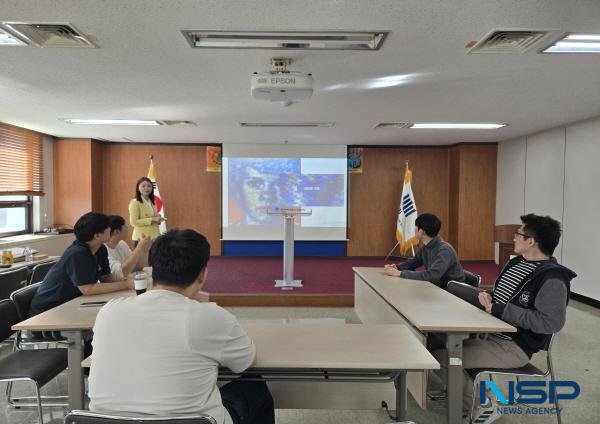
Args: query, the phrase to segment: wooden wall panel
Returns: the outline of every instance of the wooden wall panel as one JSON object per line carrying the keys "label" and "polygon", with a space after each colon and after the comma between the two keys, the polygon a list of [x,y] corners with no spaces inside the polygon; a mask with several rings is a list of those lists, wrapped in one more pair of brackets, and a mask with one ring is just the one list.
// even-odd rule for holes
{"label": "wooden wall panel", "polygon": [[[456,208],[456,213],[458,217],[457,234],[457,241],[454,245],[457,250],[461,260],[494,260],[494,235],[495,217],[497,145],[492,144],[484,145],[461,145],[452,147],[451,160],[458,161],[458,204]],[[456,192],[451,189],[453,197]],[[451,167],[457,166],[454,162]]]}
{"label": "wooden wall panel", "polygon": [[103,201],[105,213],[121,215],[128,219],[128,203],[134,197],[136,180],[147,175],[150,154],[153,154],[157,173],[158,186],[164,202],[168,228],[192,228],[205,235],[211,244],[211,255],[221,255],[220,192],[220,173],[206,173],[206,147],[195,145],[185,146],[113,144],[105,144],[103,148],[103,162],[104,184]]}
{"label": "wooden wall panel", "polygon": [[92,142],[88,139],[56,139],[53,146],[54,198],[54,224],[67,224],[72,226],[81,215],[92,210],[92,177],[91,156]]}
{"label": "wooden wall panel", "polygon": [[103,151],[104,145],[97,142],[92,142],[90,155],[91,167],[91,178],[92,210],[97,211],[103,211],[103,187],[104,183],[103,164]]}
{"label": "wooden wall panel", "polygon": [[385,256],[396,242],[395,233],[397,216],[404,177],[405,161],[409,159],[413,177],[412,186],[418,213],[429,212],[436,214],[444,223],[441,234],[444,239],[448,237],[448,161],[448,148],[413,148],[391,147],[389,148],[365,148],[363,152],[363,174],[350,174],[349,191],[349,239],[347,252],[349,256]]}
{"label": "wooden wall panel", "polygon": [[459,214],[460,176],[460,153],[458,149],[451,148],[448,155],[449,165],[449,217],[448,228],[449,226],[448,241],[458,250],[459,241],[458,240]]}
{"label": "wooden wall panel", "polygon": [[[349,256],[384,256],[395,243],[395,228],[404,175],[405,161],[409,160],[413,175],[413,190],[419,213],[430,212],[439,216],[443,223],[441,235],[455,246],[462,260],[494,260],[494,234],[497,145],[460,145],[451,147],[419,148],[397,147],[365,148],[363,156],[363,173],[349,175],[349,239],[347,252]],[[221,255],[220,196],[220,173],[206,173],[206,146],[107,144],[101,144],[86,140],[56,140],[54,146],[54,222],[73,225],[80,215],[92,209],[111,214],[128,215],[127,206],[134,193],[136,179],[147,174],[150,154],[154,154],[161,194],[164,201],[169,228],[192,228],[206,235],[211,244],[213,255]]]}

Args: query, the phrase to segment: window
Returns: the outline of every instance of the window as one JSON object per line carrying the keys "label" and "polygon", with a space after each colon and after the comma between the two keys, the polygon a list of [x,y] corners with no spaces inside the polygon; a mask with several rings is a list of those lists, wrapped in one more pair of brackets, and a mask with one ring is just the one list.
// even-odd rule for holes
{"label": "window", "polygon": [[29,196],[0,196],[0,236],[14,235],[28,233],[32,233],[32,198]]}
{"label": "window", "polygon": [[43,137],[40,133],[0,123],[0,236],[22,234],[32,232],[32,196],[44,196],[43,165]]}

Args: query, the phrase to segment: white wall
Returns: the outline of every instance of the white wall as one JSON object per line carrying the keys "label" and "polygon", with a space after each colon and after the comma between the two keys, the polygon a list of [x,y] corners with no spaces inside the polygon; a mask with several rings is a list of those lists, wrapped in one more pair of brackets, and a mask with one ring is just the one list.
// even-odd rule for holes
{"label": "white wall", "polygon": [[[549,215],[564,223],[563,208],[563,188],[565,176],[564,170],[565,148],[565,128],[560,128],[527,137],[526,142],[527,149],[525,179],[525,194],[524,209],[525,213],[533,212],[539,215]],[[561,242],[555,250],[554,255],[558,260],[562,261],[562,237]]]}
{"label": "white wall", "polygon": [[513,224],[520,222],[519,217],[523,214],[524,208],[525,177],[526,161],[526,137],[516,139],[499,143],[497,157],[497,178],[496,207],[496,225]]}
{"label": "white wall", "polygon": [[600,156],[600,118],[582,122],[509,141],[499,143],[498,156],[496,225],[520,223],[519,215],[526,213],[549,215],[563,223],[563,237],[555,252],[557,260],[577,273],[578,277],[572,282],[572,291],[595,299],[600,300],[600,285],[596,283],[597,268],[594,263],[600,256],[600,248],[597,241],[600,237],[600,227],[594,218],[600,208],[600,166],[597,162]]}

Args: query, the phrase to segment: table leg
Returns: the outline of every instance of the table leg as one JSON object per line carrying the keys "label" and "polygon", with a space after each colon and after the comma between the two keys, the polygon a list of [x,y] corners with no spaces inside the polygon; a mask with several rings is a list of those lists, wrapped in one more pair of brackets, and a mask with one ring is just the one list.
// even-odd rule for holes
{"label": "table leg", "polygon": [[411,421],[406,421],[407,399],[407,390],[406,371],[400,371],[394,380],[394,383],[396,391],[396,422],[400,422],[404,424],[415,424]]}
{"label": "table leg", "polygon": [[462,355],[463,340],[468,338],[468,333],[447,333],[446,338],[446,347],[448,355],[447,374],[447,420],[448,424],[458,424],[462,423],[463,378]]}
{"label": "table leg", "polygon": [[83,336],[82,331],[61,331],[62,334],[67,337],[68,343],[68,401],[70,410],[78,410],[83,409],[84,390],[83,371],[81,364],[83,357]]}

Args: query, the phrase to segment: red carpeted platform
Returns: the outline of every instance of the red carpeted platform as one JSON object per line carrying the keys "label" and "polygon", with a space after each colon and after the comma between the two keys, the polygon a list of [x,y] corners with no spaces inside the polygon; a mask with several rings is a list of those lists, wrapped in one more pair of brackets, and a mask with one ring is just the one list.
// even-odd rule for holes
{"label": "red carpeted platform", "polygon": [[[382,267],[384,263],[383,258],[316,258],[300,257],[295,260],[294,278],[303,280],[304,287],[291,290],[283,290],[274,287],[274,280],[283,278],[282,257],[215,257],[210,260],[208,268],[208,278],[204,288],[219,304],[231,306],[251,306],[255,305],[278,306],[351,306],[353,302],[354,282],[353,267]],[[498,267],[492,263],[463,263],[465,269],[482,275],[483,285],[492,285],[498,273]]]}

